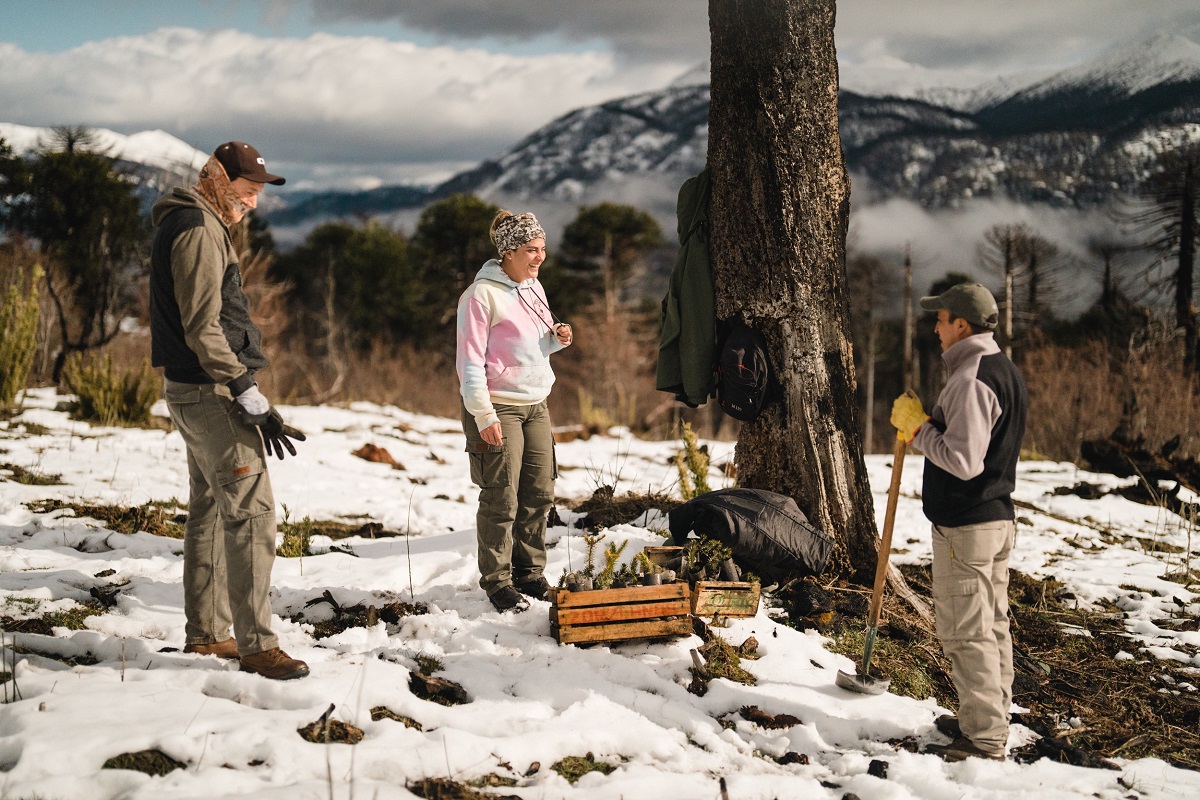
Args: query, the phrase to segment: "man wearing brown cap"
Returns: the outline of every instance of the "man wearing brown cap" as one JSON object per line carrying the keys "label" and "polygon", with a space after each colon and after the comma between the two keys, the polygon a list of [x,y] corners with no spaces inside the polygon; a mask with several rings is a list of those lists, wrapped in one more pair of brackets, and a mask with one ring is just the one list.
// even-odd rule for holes
{"label": "man wearing brown cap", "polygon": [[307,676],[308,665],[283,653],[271,628],[270,581],[276,535],[274,502],[265,457],[296,452],[290,439],[304,440],[304,435],[287,426],[256,385],[253,374],[267,365],[258,328],[250,318],[230,229],[255,207],[265,183],[281,185],[286,179],[268,172],[261,154],[247,143],[232,141],[219,146],[200,172],[198,183],[189,189],[177,188],[158,200],[151,213],[156,229],[151,253],[150,306],[153,364],[165,372],[164,393],[172,420],[185,441],[189,475],[189,503],[184,545],[185,652],[240,660],[240,669],[277,680]]}
{"label": "man wearing brown cap", "polygon": [[1022,376],[993,340],[999,312],[994,297],[980,284],[958,284],[938,296],[921,298],[921,308],[938,313],[936,327],[948,372],[947,383],[929,416],[915,394],[907,392],[895,401],[890,419],[901,435],[924,453],[923,511],[933,524],[933,596],[937,633],[952,667],[952,679],[960,701],[957,717],[940,719],[938,727],[954,738],[949,745],[930,745],[926,750],[954,762],[970,757],[1005,759],[1013,681],[1012,648],[1008,618],[1008,563],[1015,536],[1015,513],[1011,495],[1015,485],[1015,470],[1025,429],[1028,397]]}

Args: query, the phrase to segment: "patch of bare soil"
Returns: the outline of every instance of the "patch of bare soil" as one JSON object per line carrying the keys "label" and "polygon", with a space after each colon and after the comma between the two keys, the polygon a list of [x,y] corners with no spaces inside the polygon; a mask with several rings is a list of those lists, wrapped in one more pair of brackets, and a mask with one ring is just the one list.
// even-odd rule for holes
{"label": "patch of bare soil", "polygon": [[145,750],[120,754],[109,759],[103,764],[102,769],[122,769],[138,771],[153,776],[163,776],[177,769],[187,768],[185,764],[177,761],[164,753],[156,749]]}
{"label": "patch of bare soil", "polygon": [[335,707],[332,703],[323,715],[313,722],[298,729],[298,734],[307,741],[320,744],[334,743],[357,744],[364,738],[364,732],[359,727],[331,717]]}
{"label": "patch of bare soil", "polygon": [[658,510],[666,513],[682,503],[678,500],[661,494],[642,494],[630,493],[616,497],[612,486],[601,486],[587,499],[578,504],[573,510],[584,515],[576,524],[584,529],[595,532],[601,529],[631,522],[638,519],[649,510]]}
{"label": "patch of bare soil", "polygon": [[294,622],[312,624],[314,639],[320,639],[335,635],[353,627],[374,627],[380,620],[389,625],[397,625],[404,617],[428,614],[428,606],[423,603],[410,603],[398,600],[385,603],[381,606],[367,605],[362,603],[346,606],[340,604],[333,595],[331,591],[327,589],[318,597],[306,602],[305,607],[309,608],[321,604],[328,604],[335,614],[331,619],[313,620],[308,618],[302,613],[293,614],[290,619]]}
{"label": "patch of bare soil", "polygon": [[[1118,609],[1078,610],[1062,585],[1052,579],[1041,580],[1013,571],[1010,580],[1010,608],[1014,646],[1014,702],[1030,710],[1012,720],[1035,731],[1043,738],[1012,753],[1018,761],[1029,762],[1044,758],[1092,767],[1113,766],[1107,759],[1155,757],[1181,768],[1200,769],[1200,692],[1179,686],[1198,683],[1195,670],[1139,652],[1139,644],[1126,634],[1123,615]],[[947,663],[937,638],[901,600],[887,596],[870,673],[890,679],[892,692],[921,699],[931,696],[949,710],[958,707]],[[778,620],[801,630],[815,629],[835,640],[832,649],[860,662],[869,593],[858,586],[805,580],[787,587],[774,601],[785,613]],[[901,569],[911,588],[928,600],[931,583],[928,567],[905,567]],[[1135,657],[1115,658],[1122,651]]]}
{"label": "patch of bare soil", "polygon": [[408,784],[406,788],[415,795],[426,800],[521,800],[517,795],[499,795],[477,791],[466,784],[458,782],[448,778],[427,778]]}
{"label": "patch of bare soil", "polygon": [[452,681],[428,675],[418,671],[410,673],[409,685],[410,691],[418,697],[444,706],[463,705],[471,702],[471,698],[462,685]]}

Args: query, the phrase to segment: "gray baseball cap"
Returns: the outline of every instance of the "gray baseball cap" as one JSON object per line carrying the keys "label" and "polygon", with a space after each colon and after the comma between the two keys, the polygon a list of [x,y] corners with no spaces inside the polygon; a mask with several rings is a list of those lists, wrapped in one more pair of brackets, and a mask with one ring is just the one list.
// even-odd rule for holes
{"label": "gray baseball cap", "polygon": [[921,297],[920,304],[922,309],[928,311],[947,310],[956,317],[961,317],[971,324],[991,330],[998,326],[999,319],[998,308],[995,298],[985,287],[977,283],[964,283],[953,286],[940,295]]}

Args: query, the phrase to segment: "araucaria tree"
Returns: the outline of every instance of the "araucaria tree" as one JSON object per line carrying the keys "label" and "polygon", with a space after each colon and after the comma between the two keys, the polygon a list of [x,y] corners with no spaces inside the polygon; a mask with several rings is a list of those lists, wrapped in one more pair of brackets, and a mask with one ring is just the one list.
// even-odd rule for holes
{"label": "araucaria tree", "polygon": [[569,315],[598,298],[603,299],[607,319],[613,319],[622,288],[646,253],[662,243],[662,231],[657,222],[646,212],[628,205],[603,202],[593,206],[581,206],[575,218],[564,229],[559,253],[554,266],[543,281],[561,316]]}
{"label": "araucaria tree", "polygon": [[1169,279],[1173,292],[1176,325],[1182,331],[1184,340],[1184,365],[1187,370],[1200,372],[1200,325],[1194,300],[1194,288],[1197,245],[1200,241],[1200,143],[1167,151],[1160,156],[1158,168],[1147,182],[1145,193],[1152,207],[1139,220],[1153,231],[1149,246],[1162,254],[1164,262],[1175,256],[1175,267]]}
{"label": "araucaria tree", "polygon": [[709,0],[712,51],[709,162],[712,178],[710,245],[719,320],[741,315],[764,334],[780,391],[777,400],[741,429],[735,455],[739,484],[790,495],[813,522],[839,539],[838,567],[869,583],[877,552],[873,506],[865,468],[855,396],[845,265],[849,185],[838,131],[838,77],[834,38],[835,0]]}
{"label": "araucaria tree", "polygon": [[54,304],[62,343],[54,368],[54,380],[59,381],[68,354],[106,345],[119,331],[119,292],[139,263],[139,253],[147,235],[133,185],[115,172],[113,159],[88,149],[93,144],[90,132],[81,128],[60,128],[32,162],[17,171],[8,191],[13,197],[9,220],[11,226],[38,241],[46,257],[47,286]]}

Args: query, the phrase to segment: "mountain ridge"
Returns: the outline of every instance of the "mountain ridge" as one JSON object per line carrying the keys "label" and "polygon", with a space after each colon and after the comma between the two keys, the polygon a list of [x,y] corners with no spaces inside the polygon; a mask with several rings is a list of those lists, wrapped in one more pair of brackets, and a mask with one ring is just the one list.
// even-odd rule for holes
{"label": "mountain ridge", "polygon": [[[1107,203],[1118,193],[1134,191],[1161,149],[1200,141],[1200,45],[1176,34],[1162,34],[1057,72],[995,79],[970,88],[876,84],[870,94],[854,90],[855,81],[846,81],[838,97],[841,136],[858,199],[870,202],[904,197],[930,208],[952,207],[979,196],[1084,207]],[[621,191],[636,182],[662,183],[660,203],[668,204],[681,180],[699,171],[706,162],[709,91],[704,64],[678,77],[667,87],[576,109],[531,132],[507,151],[434,186],[389,185],[362,191],[274,192],[266,216],[276,225],[300,225],[323,218],[390,214],[459,192],[471,192],[487,199],[506,197],[565,204],[624,199]],[[163,131],[148,131],[128,136],[97,128],[102,148],[129,164],[145,164],[146,191],[193,177],[208,155]],[[0,133],[18,152],[27,151],[49,130],[0,123]]]}

